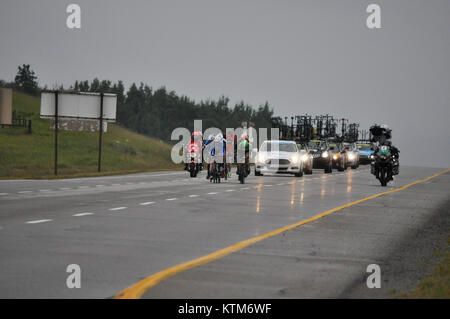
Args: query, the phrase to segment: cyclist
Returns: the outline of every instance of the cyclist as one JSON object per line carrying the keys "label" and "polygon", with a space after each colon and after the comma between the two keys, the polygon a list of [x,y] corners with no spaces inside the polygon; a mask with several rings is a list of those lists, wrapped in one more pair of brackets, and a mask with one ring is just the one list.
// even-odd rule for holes
{"label": "cyclist", "polygon": [[[208,154],[213,156],[214,152],[214,144],[210,144],[214,142],[215,136],[213,135],[209,135],[209,136],[204,145],[206,145],[203,147],[207,148]],[[210,161],[208,158],[207,170],[207,174],[206,179],[209,179],[210,177]]]}
{"label": "cyclist", "polygon": [[244,167],[246,175],[247,177],[249,174],[250,168],[248,164],[249,164],[249,157],[250,145],[248,136],[244,133],[239,140],[238,142],[237,151],[237,155],[241,156],[242,152],[244,152],[245,156],[245,163],[241,163],[242,161],[237,160],[238,170],[237,168],[237,173],[239,176],[239,172],[242,167],[243,164],[245,165]]}

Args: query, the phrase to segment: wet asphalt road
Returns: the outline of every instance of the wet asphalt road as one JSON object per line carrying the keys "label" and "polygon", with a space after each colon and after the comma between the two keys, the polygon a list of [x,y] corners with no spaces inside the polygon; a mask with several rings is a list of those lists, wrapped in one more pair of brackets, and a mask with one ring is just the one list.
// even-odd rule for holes
{"label": "wet asphalt road", "polygon": [[[238,242],[311,217],[327,210],[433,175],[443,169],[402,167],[401,174],[386,188],[381,188],[365,166],[359,169],[328,175],[316,169],[313,175],[298,178],[280,175],[248,178],[245,185],[239,184],[236,177],[217,185],[210,184],[203,176],[191,180],[186,172],[166,172],[104,177],[42,181],[0,181],[0,298],[107,298],[153,273],[212,252]],[[188,270],[162,282],[143,296],[150,298],[213,298],[217,297],[258,298],[340,297],[364,277],[365,266],[389,254],[392,243],[405,237],[410,229],[421,227],[438,205],[450,197],[449,173],[401,191],[364,202],[277,236],[266,239],[254,245],[203,266]],[[81,289],[68,289],[66,266],[77,263],[81,268]]]}

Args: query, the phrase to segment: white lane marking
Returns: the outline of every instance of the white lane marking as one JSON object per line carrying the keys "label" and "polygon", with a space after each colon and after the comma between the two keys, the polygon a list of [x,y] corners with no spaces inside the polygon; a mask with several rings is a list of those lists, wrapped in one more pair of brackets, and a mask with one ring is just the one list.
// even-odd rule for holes
{"label": "white lane marking", "polygon": [[166,201],[174,201],[178,199],[179,198],[170,198],[166,199]]}
{"label": "white lane marking", "polygon": [[156,202],[144,202],[139,204],[142,206],[146,206],[147,205],[153,204]]}
{"label": "white lane marking", "polygon": [[227,192],[234,192],[236,190],[230,189],[228,190],[225,191]]}
{"label": "white lane marking", "polygon": [[122,184],[111,184],[111,186],[120,186]]}
{"label": "white lane marking", "polygon": [[199,197],[199,195],[194,195],[196,194],[192,195],[189,195],[190,198]]}
{"label": "white lane marking", "polygon": [[[251,189],[249,187],[245,187],[243,188],[239,188],[242,190],[246,190]],[[257,187],[256,186],[256,188],[257,188]]]}
{"label": "white lane marking", "polygon": [[129,182],[127,182],[126,185],[133,185],[135,183]]}
{"label": "white lane marking", "polygon": [[89,186],[83,185],[85,186],[80,186],[77,188],[81,189],[85,189],[91,187]]}
{"label": "white lane marking", "polygon": [[71,190],[71,188],[59,188],[59,190]]}
{"label": "white lane marking", "polygon": [[0,193],[0,196],[4,196],[9,194],[8,193]]}
{"label": "white lane marking", "polygon": [[106,185],[98,184],[100,185],[96,185],[96,187],[104,187]]}
{"label": "white lane marking", "polygon": [[284,185],[284,183],[283,183],[279,183],[275,185],[280,186]]}
{"label": "white lane marking", "polygon": [[49,222],[53,220],[51,219],[44,219],[40,220],[37,220],[25,222],[28,224],[36,224],[40,223]]}
{"label": "white lane marking", "polygon": [[270,187],[274,185],[272,185],[268,184],[270,185],[263,185],[266,187]]}
{"label": "white lane marking", "polygon": [[22,194],[26,194],[34,192],[32,191],[20,191],[17,193]]}
{"label": "white lane marking", "polygon": [[206,194],[210,195],[214,195],[218,193],[216,192],[211,192]]}
{"label": "white lane marking", "polygon": [[42,189],[38,191],[42,192],[48,192],[52,190],[50,189]]}
{"label": "white lane marking", "polygon": [[77,213],[79,214],[75,214],[72,216],[79,217],[91,215],[93,215],[93,213]]}
{"label": "white lane marking", "polygon": [[108,210],[112,211],[115,211],[127,209],[127,207],[116,207],[115,208],[111,208]]}

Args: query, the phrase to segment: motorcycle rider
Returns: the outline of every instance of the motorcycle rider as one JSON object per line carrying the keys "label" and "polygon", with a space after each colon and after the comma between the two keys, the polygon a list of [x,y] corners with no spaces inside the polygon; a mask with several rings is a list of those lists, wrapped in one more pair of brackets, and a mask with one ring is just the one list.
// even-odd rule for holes
{"label": "motorcycle rider", "polygon": [[[392,175],[399,175],[399,155],[400,151],[397,147],[393,146],[390,140],[392,136],[392,130],[385,124],[379,126],[375,125],[370,128],[370,130],[373,136],[372,141],[374,144],[374,152],[375,160],[378,155],[382,150],[387,148],[387,152],[391,154],[392,160]],[[371,173],[379,179],[378,172],[378,168],[375,161],[371,162]],[[390,176],[390,180],[393,180],[393,176]]]}
{"label": "motorcycle rider", "polygon": [[[202,142],[201,135],[202,137],[202,132],[193,132],[189,143],[187,147],[187,151],[184,170],[188,170],[188,165],[190,162],[190,157],[191,153],[194,153],[201,159],[199,163],[199,170],[203,170],[203,161],[201,156]],[[200,136],[200,137],[196,139],[195,136]]]}

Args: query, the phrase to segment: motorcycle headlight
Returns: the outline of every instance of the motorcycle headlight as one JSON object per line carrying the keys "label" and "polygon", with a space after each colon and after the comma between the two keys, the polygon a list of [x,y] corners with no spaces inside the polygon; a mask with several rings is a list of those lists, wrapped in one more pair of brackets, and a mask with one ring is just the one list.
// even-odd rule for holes
{"label": "motorcycle headlight", "polygon": [[329,155],[327,151],[324,152],[320,155],[324,158],[327,158]]}
{"label": "motorcycle headlight", "polygon": [[332,156],[334,160],[337,160],[338,158],[338,154],[333,154],[333,156]]}
{"label": "motorcycle headlight", "polygon": [[349,160],[354,160],[355,159],[355,155],[353,153],[349,153],[348,156]]}

